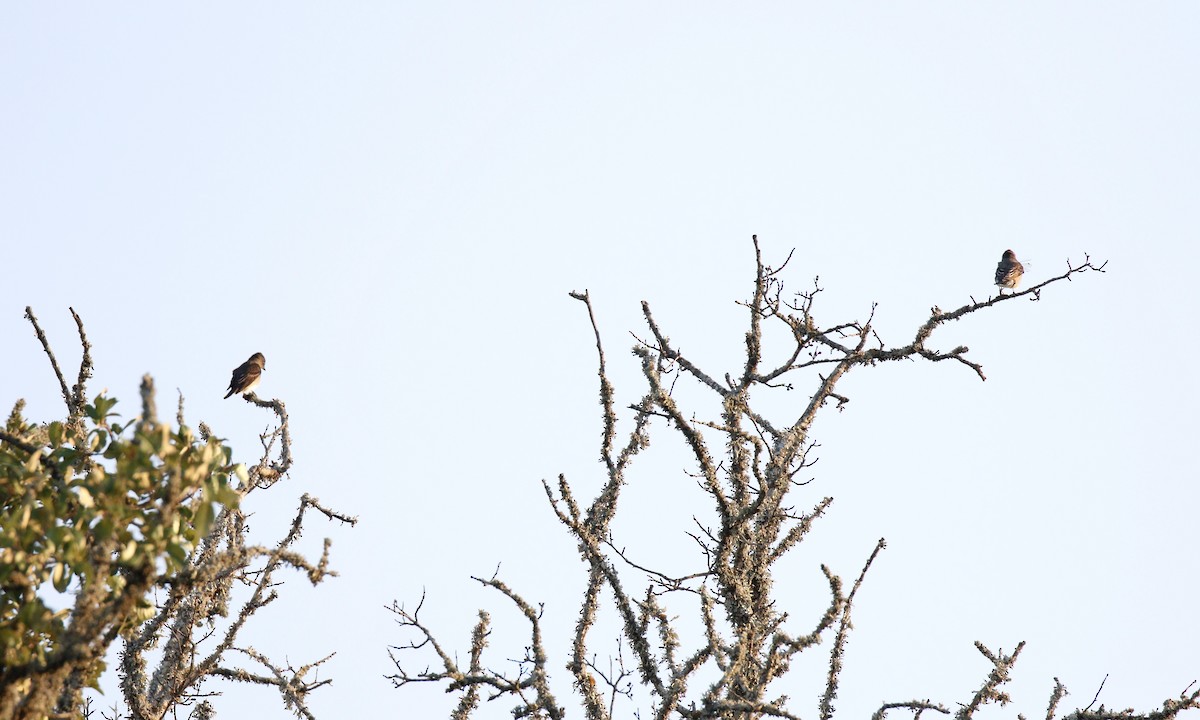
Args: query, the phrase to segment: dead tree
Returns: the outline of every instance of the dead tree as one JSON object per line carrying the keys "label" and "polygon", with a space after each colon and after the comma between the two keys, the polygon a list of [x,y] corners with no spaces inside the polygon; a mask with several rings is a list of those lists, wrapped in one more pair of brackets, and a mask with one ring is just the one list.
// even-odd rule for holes
{"label": "dead tree", "polygon": [[[950,361],[986,380],[982,366],[968,358],[968,347],[938,348],[932,338],[939,327],[1008,302],[1039,301],[1044,288],[1091,271],[1104,272],[1104,264],[1068,262],[1065,272],[1023,291],[971,302],[949,312],[934,307],[906,345],[888,345],[876,333],[871,319],[819,327],[812,314],[821,287],[785,296],[780,268],[765,266],[756,236],[753,294],[743,305],[747,313],[744,363],[738,373],[719,375],[702,368],[670,339],[644,301],[641,305],[648,334],[633,347],[647,389],[631,410],[632,429],[618,442],[618,415],[601,337],[588,293],[570,293],[587,307],[597,345],[603,430],[600,454],[607,480],[598,494],[585,505],[565,477],[544,485],[551,508],[577,544],[587,579],[567,663],[584,717],[595,720],[634,715],[614,710],[617,699],[632,702],[634,683],[651,702],[637,716],[660,718],[801,718],[773,685],[785,676],[797,655],[831,639],[824,690],[816,708],[822,720],[833,716],[854,599],[872,562],[886,544],[881,538],[850,585],[822,565],[830,596],[824,612],[799,629],[773,596],[773,571],[785,555],[805,539],[833,499],[821,498],[806,513],[794,510],[798,473],[810,464],[810,428],[823,408],[843,408],[850,400],[836,389],[850,371],[902,360]],[[483,661],[492,619],[481,610],[465,661],[459,660],[420,618],[424,598],[413,610],[394,602],[391,608],[408,640],[389,649],[397,671],[389,677],[397,688],[417,683],[440,683],[460,698],[451,718],[469,718],[482,699],[514,701],[513,717],[562,718],[568,713],[550,687],[551,664],[536,607],[496,577],[475,579],[507,597],[527,620],[531,634],[523,656],[507,674]],[[705,570],[685,577],[675,577],[631,563],[611,534],[630,464],[648,446],[651,430],[678,433],[686,445],[716,520],[694,532]],[[954,716],[966,720],[983,704],[1008,702],[1001,689],[1022,647],[1007,655],[976,645],[994,667],[981,686]],[[592,660],[597,616],[603,608],[619,617],[622,662],[617,672],[602,672]],[[780,419],[764,415],[755,394],[806,383],[812,393],[800,413]],[[720,403],[720,416],[702,420],[678,402],[672,390],[682,378],[713,394]],[[663,598],[684,592],[695,598],[702,633],[685,640]],[[881,719],[891,710],[953,714],[945,704],[915,700],[883,704],[874,716]],[[780,359],[768,360],[763,335],[781,330],[788,347]],[[1197,704],[1200,691],[1169,702],[1155,717],[1167,718]],[[1047,718],[1052,718],[1065,689],[1056,684]],[[1104,714],[1079,711],[1072,717],[1099,718]],[[417,670],[426,657],[434,664]],[[624,668],[625,653],[634,668]]]}

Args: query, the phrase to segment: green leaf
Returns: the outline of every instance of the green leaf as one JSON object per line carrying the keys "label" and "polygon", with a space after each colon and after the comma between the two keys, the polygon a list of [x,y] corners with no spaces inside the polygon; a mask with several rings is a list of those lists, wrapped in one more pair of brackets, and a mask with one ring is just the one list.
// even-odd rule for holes
{"label": "green leaf", "polygon": [[213,503],[201,501],[196,509],[193,524],[199,537],[206,536],[215,518]]}
{"label": "green leaf", "polygon": [[169,543],[167,546],[167,554],[175,561],[178,566],[181,566],[185,564],[187,560],[187,551],[180,543]]}
{"label": "green leaf", "polygon": [[107,540],[113,535],[114,529],[114,523],[108,517],[103,517],[92,530],[92,534],[95,539],[102,542]]}
{"label": "green leaf", "polygon": [[89,409],[95,413],[89,412],[89,416],[98,421],[109,416],[111,410],[118,401],[114,398],[109,398],[102,395],[97,395]]}
{"label": "green leaf", "polygon": [[62,563],[56,563],[52,570],[51,577],[54,588],[59,592],[65,592],[70,584],[71,576],[67,574],[65,565]]}
{"label": "green leaf", "polygon": [[128,563],[137,553],[138,549],[138,543],[133,540],[129,540],[122,549],[119,556],[119,560],[124,563]]}

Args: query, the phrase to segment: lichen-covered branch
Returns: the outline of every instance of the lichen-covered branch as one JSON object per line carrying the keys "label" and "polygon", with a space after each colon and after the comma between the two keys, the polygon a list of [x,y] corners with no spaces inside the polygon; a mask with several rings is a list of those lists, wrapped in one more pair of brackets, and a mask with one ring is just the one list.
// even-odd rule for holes
{"label": "lichen-covered branch", "polygon": [[[329,569],[330,540],[326,539],[321,557],[315,563],[292,549],[302,534],[305,518],[310,510],[352,526],[358,519],[324,507],[315,497],[303,495],[287,534],[273,546],[250,545],[245,535],[246,519],[245,500],[252,492],[270,489],[291,467],[291,443],[286,410],[281,400],[264,401],[251,397],[253,404],[273,410],[280,424],[262,435],[263,455],[245,475],[246,482],[237,488],[239,503],[220,512],[211,529],[184,570],[158,580],[172,591],[153,617],[126,640],[121,663],[121,689],[132,716],[138,720],[161,717],[168,707],[202,696],[204,683],[216,678],[276,687],[286,708],[303,717],[313,717],[306,703],[307,694],[330,681],[307,682],[304,676],[329,658],[294,669],[276,664],[264,653],[238,643],[238,636],[253,616],[278,598],[279,571],[289,569],[301,572],[314,586],[337,573]],[[269,673],[259,674],[229,664],[238,654],[251,659]],[[163,651],[153,672],[146,671],[150,651],[162,644]],[[239,601],[236,612],[229,605],[248,590],[248,596]]]}
{"label": "lichen-covered branch", "polygon": [[[1087,272],[1105,272],[1105,263],[1068,264],[1066,272],[1020,292],[968,303],[949,313],[934,307],[906,344],[888,345],[874,325],[874,305],[866,317],[822,326],[814,316],[821,287],[785,294],[782,269],[794,258],[790,255],[777,269],[765,264],[758,238],[753,238],[755,265],[751,297],[740,304],[748,310],[743,355],[738,372],[716,372],[675,343],[647,301],[641,307],[648,334],[633,346],[645,391],[626,419],[618,412],[595,308],[587,291],[569,294],[585,306],[597,351],[603,478],[590,504],[564,475],[542,485],[552,511],[577,545],[585,582],[567,664],[584,718],[598,720],[642,714],[656,718],[739,719],[805,717],[778,689],[797,656],[833,635],[823,693],[815,709],[823,720],[832,719],[852,621],[851,609],[867,573],[886,543],[880,538],[847,596],[842,579],[825,565],[820,568],[831,590],[827,608],[812,619],[791,618],[775,587],[775,576],[792,550],[808,538],[833,501],[828,497],[803,502],[813,510],[797,513],[794,493],[806,484],[796,477],[815,462],[811,430],[825,408],[844,409],[851,399],[838,387],[849,373],[896,360],[957,361],[984,379],[982,365],[967,357],[968,348],[937,349],[933,341],[939,326],[1024,298],[1037,301],[1051,285]],[[689,532],[700,558],[677,568],[650,567],[614,536],[613,525],[631,464],[649,445],[651,434],[675,438],[690,454],[689,474],[705,495],[712,513]],[[491,699],[518,699],[513,716],[558,717],[546,683],[550,669],[538,620],[530,605],[505,585],[504,593],[521,608],[533,636],[515,676],[483,665],[488,616],[483,614],[472,638],[470,667],[462,668],[417,615],[393,604],[401,626],[418,639],[393,649],[396,686],[437,681],[462,694],[453,718],[466,718],[479,707],[479,688],[488,688]],[[649,697],[649,707],[615,709],[623,702],[634,704],[635,693],[615,682],[625,674],[598,672],[590,639],[604,617],[620,630],[622,669],[627,650],[641,697]],[[1019,653],[994,655],[979,646],[994,664],[986,681],[956,715],[966,720],[983,704],[1008,701],[1000,689]],[[762,395],[807,386],[807,399],[791,417],[768,417]],[[951,713],[946,706],[925,699],[881,705],[876,719],[894,711]],[[710,408],[683,401],[675,391],[680,382],[690,382],[715,403]],[[696,613],[704,630],[689,638],[679,617],[683,606]],[[407,670],[420,653],[433,653],[441,669]]]}

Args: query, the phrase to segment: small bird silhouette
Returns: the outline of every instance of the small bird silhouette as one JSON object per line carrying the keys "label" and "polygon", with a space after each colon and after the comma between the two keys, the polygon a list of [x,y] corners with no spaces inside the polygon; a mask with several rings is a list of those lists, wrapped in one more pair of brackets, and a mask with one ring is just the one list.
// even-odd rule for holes
{"label": "small bird silhouette", "polygon": [[997,265],[995,273],[995,284],[1001,288],[1015,289],[1019,283],[1024,271],[1023,265],[1018,261],[1014,252],[1010,249],[1005,251],[1000,262]]}
{"label": "small bird silhouette", "polygon": [[265,357],[260,353],[255,353],[248,360],[233,371],[231,380],[225,400],[235,393],[243,395],[250,392],[260,383],[262,372],[265,368]]}

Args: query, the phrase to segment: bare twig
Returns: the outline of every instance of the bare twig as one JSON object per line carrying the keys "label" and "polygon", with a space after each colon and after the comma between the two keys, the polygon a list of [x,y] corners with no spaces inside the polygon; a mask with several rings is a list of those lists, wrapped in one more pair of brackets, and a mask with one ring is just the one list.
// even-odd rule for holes
{"label": "bare twig", "polygon": [[47,338],[30,306],[25,308],[25,316],[33,326],[37,337],[51,363],[52,368],[59,383],[64,401],[67,406],[69,413],[73,413],[72,395]]}
{"label": "bare twig", "polygon": [[830,720],[834,711],[833,701],[837,696],[839,677],[843,667],[845,646],[851,626],[850,617],[854,599],[870,567],[878,555],[886,546],[886,541],[881,538],[863,567],[846,600],[830,657],[826,688],[821,700],[820,709],[822,720]]}

